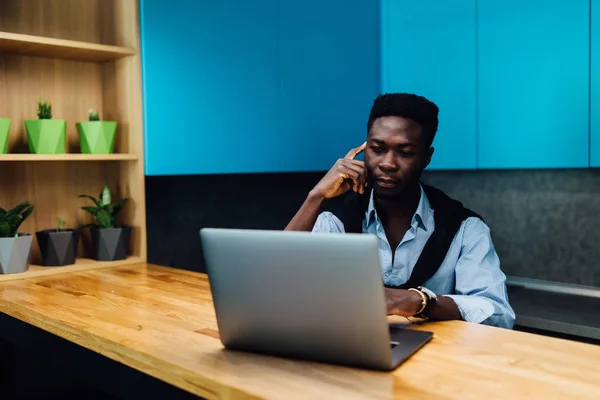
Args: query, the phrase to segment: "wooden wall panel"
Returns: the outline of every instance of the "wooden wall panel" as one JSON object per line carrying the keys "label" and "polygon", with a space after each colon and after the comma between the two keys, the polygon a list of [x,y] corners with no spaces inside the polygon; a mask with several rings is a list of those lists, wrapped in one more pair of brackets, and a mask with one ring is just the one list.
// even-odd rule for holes
{"label": "wooden wall panel", "polygon": [[0,102],[0,116],[12,118],[9,145],[9,153],[28,153],[24,120],[29,119],[37,119],[37,101],[41,98],[52,102],[53,119],[65,119],[67,123],[67,152],[74,153],[80,153],[79,142],[75,124],[79,121],[88,119],[88,109],[93,108],[103,113],[103,97],[102,66],[98,64],[46,58],[30,57],[11,55],[2,55],[0,59],[0,86],[5,97],[5,101]]}
{"label": "wooden wall panel", "polygon": [[[128,182],[123,189],[123,195],[130,197],[130,203],[123,212],[125,220],[134,226],[131,241],[133,253],[145,259],[147,254],[146,243],[146,215],[144,169],[144,140],[143,123],[141,69],[141,59],[139,54],[103,64],[104,102],[105,118],[119,121],[115,146],[118,152],[135,154],[139,157],[139,161],[120,163],[121,182]],[[127,23],[127,21],[138,20],[139,9],[136,0],[122,0],[115,13],[118,17],[116,26],[121,27],[117,31],[119,44],[130,48],[139,49],[139,31],[136,25]]]}
{"label": "wooden wall panel", "polygon": [[115,33],[114,14],[115,6],[120,0],[94,0],[1,0],[0,5],[0,31],[19,33],[56,38],[106,44],[114,44]]}
{"label": "wooden wall panel", "polygon": [[[97,197],[105,183],[109,185],[115,197],[119,197],[121,193],[121,187],[127,185],[121,181],[119,171],[119,162],[5,162],[0,164],[0,206],[4,208],[11,208],[23,201],[30,201],[35,207],[34,212],[23,224],[19,231],[34,234],[37,230],[53,228],[57,227],[57,218],[60,217],[66,221],[69,228],[92,222],[91,216],[79,208],[84,205],[92,205],[91,201],[78,198],[79,194],[89,194]],[[78,255],[86,257],[92,257],[89,237],[85,237]],[[34,237],[32,253],[32,263],[37,264],[41,262],[38,244]],[[84,233],[89,236],[88,232]]]}

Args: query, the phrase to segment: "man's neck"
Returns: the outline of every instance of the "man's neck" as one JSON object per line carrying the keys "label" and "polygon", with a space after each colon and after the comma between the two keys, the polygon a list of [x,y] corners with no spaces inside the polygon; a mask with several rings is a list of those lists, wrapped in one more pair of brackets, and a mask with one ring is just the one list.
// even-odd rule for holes
{"label": "man's neck", "polygon": [[403,191],[402,195],[394,198],[380,198],[375,196],[374,201],[375,207],[380,218],[384,221],[412,219],[412,217],[416,211],[420,200],[421,192],[420,184],[416,183]]}

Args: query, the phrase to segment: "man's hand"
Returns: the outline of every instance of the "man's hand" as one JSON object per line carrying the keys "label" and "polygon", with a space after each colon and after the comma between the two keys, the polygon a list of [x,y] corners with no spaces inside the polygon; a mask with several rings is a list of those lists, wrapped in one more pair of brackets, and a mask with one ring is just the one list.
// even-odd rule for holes
{"label": "man's hand", "polygon": [[397,315],[407,317],[413,316],[415,314],[420,310],[422,303],[422,297],[417,292],[401,289],[386,288],[385,291],[388,313],[388,315]]}
{"label": "man's hand", "polygon": [[366,170],[364,162],[353,159],[366,148],[366,142],[360,146],[350,150],[343,159],[339,159],[327,173],[310,192],[302,205],[285,229],[287,231],[311,231],[318,217],[322,205],[325,200],[339,196],[351,189],[362,194],[367,183]]}
{"label": "man's hand", "polygon": [[356,156],[365,150],[366,146],[366,141],[361,146],[351,149],[344,158],[338,160],[322,179],[319,182],[311,192],[315,195],[320,196],[325,199],[333,198],[341,195],[351,189],[359,193],[364,193],[364,189],[367,184],[366,169],[363,161],[353,160]]}

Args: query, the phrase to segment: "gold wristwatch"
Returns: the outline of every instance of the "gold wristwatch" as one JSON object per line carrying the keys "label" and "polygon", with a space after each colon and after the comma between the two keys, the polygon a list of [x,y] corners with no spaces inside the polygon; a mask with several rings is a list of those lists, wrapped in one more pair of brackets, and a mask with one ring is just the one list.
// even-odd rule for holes
{"label": "gold wristwatch", "polygon": [[415,291],[421,295],[422,301],[420,309],[412,316],[416,318],[427,319],[428,317],[428,312],[431,308],[437,301],[437,296],[434,292],[424,287],[420,286],[416,288],[410,288],[409,290]]}

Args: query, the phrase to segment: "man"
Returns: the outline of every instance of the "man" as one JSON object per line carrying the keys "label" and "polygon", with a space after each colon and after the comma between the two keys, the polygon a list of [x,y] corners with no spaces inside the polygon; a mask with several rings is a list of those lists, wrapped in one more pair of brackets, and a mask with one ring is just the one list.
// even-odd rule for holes
{"label": "man", "polygon": [[[432,144],[438,127],[438,106],[423,97],[412,94],[396,93],[377,96],[373,104],[367,124],[367,141],[347,154],[345,158],[338,160],[313,189],[286,229],[318,232],[375,234],[379,240],[379,252],[389,314],[438,320],[451,320],[458,319],[512,329],[516,317],[508,302],[505,275],[501,270],[499,260],[490,236],[490,230],[481,217],[441,191],[420,182],[422,172],[430,162],[434,151]],[[365,162],[354,159],[363,152]]]}

